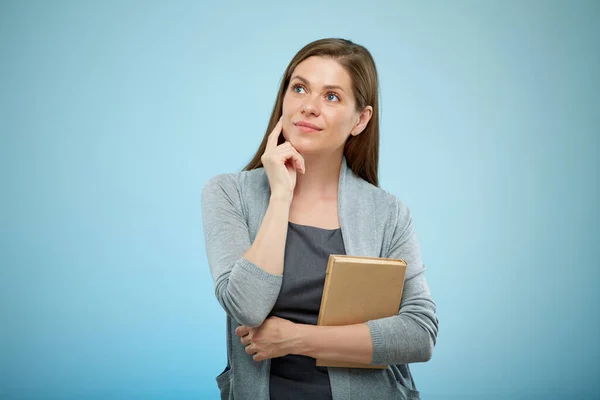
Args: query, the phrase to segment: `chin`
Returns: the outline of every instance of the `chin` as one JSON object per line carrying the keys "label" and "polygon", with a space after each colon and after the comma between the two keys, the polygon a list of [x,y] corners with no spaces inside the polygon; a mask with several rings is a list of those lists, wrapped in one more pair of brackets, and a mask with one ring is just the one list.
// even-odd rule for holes
{"label": "chin", "polygon": [[319,153],[322,149],[314,139],[312,141],[310,138],[296,137],[289,140],[292,145],[299,153],[303,155]]}
{"label": "chin", "polygon": [[304,156],[309,155],[313,155],[321,153],[323,150],[323,148],[319,146],[314,143],[306,143],[309,141],[305,140],[297,140],[296,143],[290,141],[294,147],[298,152]]}

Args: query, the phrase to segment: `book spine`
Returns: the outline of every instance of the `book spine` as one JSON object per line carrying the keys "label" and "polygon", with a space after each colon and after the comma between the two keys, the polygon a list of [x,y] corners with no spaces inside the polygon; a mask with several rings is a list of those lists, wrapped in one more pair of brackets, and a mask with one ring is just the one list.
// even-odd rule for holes
{"label": "book spine", "polygon": [[318,317],[317,325],[322,325],[322,319],[324,314],[324,310],[326,309],[328,289],[330,277],[335,264],[335,260],[334,256],[330,255],[327,266],[321,302],[320,309]]}

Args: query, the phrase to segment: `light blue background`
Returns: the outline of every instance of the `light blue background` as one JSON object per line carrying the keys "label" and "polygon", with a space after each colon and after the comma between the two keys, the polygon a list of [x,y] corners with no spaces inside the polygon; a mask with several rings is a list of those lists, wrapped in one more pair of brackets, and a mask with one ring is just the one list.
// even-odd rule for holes
{"label": "light blue background", "polygon": [[301,46],[320,37],[345,37],[364,45],[373,53],[380,73],[382,108],[380,174],[382,187],[400,197],[412,210],[440,320],[438,343],[431,362],[412,366],[423,399],[474,399],[597,398],[600,388],[599,199],[600,140],[600,1],[364,1],[333,2],[303,2],[27,1],[0,1],[0,399],[185,399],[218,397],[214,378],[225,365],[224,313],[214,297],[201,230],[200,193],[205,181],[218,173],[239,171],[254,153],[262,137],[284,67]]}

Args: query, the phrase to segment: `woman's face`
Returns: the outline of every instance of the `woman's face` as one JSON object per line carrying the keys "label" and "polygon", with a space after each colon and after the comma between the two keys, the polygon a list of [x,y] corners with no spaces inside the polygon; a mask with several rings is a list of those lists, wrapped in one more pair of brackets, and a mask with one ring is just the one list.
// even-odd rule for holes
{"label": "woman's face", "polygon": [[[283,103],[283,136],[302,154],[330,153],[338,150],[343,151],[343,147],[350,134],[357,134],[364,129],[362,122],[361,113],[356,111],[356,105],[350,76],[342,66],[335,60],[330,58],[313,56],[300,63],[292,73],[290,81],[285,93]],[[370,117],[368,112],[368,117],[364,126]]]}

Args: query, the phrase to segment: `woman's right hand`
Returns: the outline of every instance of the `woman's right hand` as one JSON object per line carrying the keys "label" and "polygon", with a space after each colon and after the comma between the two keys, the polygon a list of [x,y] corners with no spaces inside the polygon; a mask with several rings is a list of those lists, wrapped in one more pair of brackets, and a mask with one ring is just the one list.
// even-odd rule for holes
{"label": "woman's right hand", "polygon": [[296,149],[287,141],[277,146],[279,136],[282,132],[282,117],[280,119],[273,130],[269,135],[265,151],[261,158],[262,163],[267,175],[270,184],[271,192],[271,196],[275,196],[291,200],[296,183],[297,177],[297,170],[305,174],[305,166],[304,159]]}

